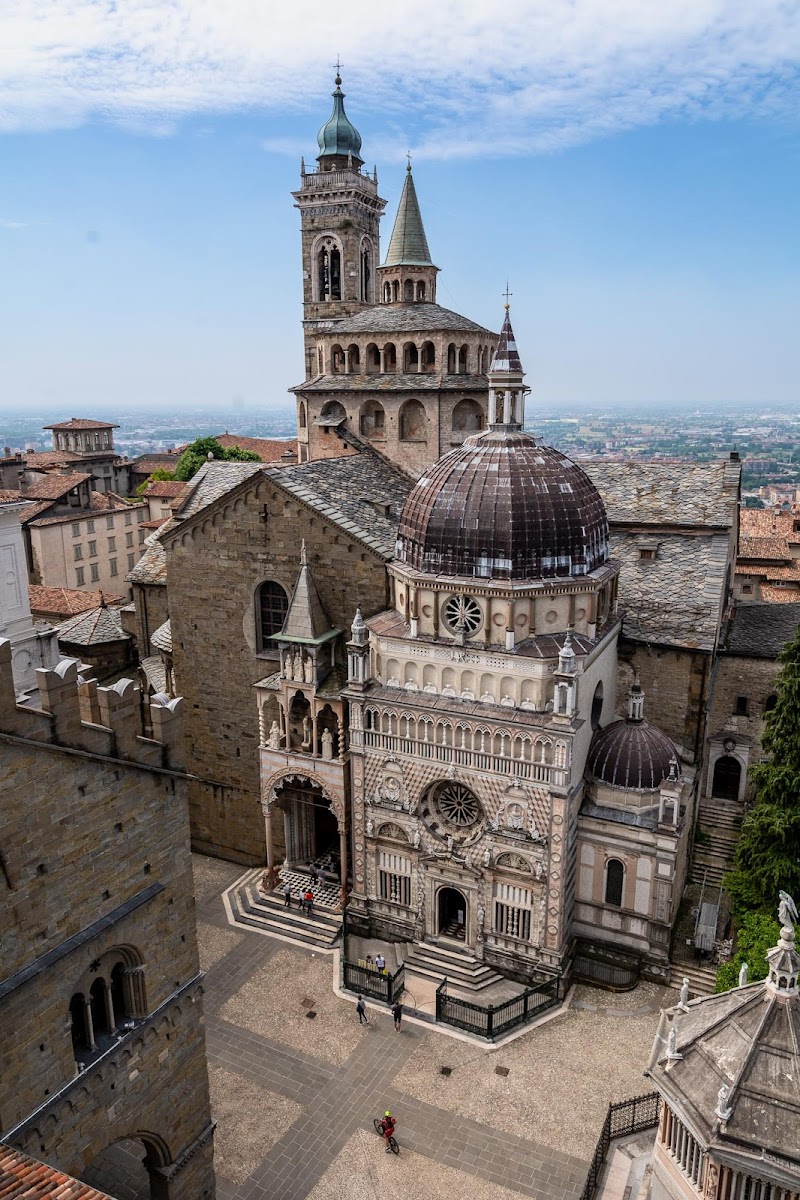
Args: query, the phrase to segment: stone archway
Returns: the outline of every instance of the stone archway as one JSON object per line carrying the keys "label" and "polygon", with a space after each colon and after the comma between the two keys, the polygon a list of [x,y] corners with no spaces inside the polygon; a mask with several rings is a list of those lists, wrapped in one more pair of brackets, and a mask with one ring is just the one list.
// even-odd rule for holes
{"label": "stone archway", "polygon": [[162,1176],[154,1169],[169,1165],[169,1155],[161,1139],[140,1134],[121,1139],[106,1146],[91,1162],[81,1175],[81,1181],[113,1196],[125,1196],[127,1200],[160,1200],[168,1194]]}
{"label": "stone archway", "polygon": [[468,909],[468,903],[463,891],[449,885],[441,887],[438,891],[436,900],[437,908],[437,935],[441,937],[450,937],[462,942],[466,940]]}
{"label": "stone archway", "polygon": [[321,780],[314,773],[300,774],[291,773],[273,776],[266,784],[262,803],[265,818],[267,853],[267,871],[264,883],[270,887],[277,887],[280,863],[276,862],[273,837],[276,819],[283,822],[286,870],[308,872],[313,868],[330,881],[338,879],[341,905],[345,902],[350,868],[345,810],[344,804],[329,792]]}

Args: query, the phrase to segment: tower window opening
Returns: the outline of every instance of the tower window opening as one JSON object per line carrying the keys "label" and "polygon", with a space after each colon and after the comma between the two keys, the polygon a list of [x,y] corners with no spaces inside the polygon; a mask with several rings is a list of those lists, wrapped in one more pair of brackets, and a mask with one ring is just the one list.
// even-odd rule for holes
{"label": "tower window opening", "polygon": [[398,302],[400,297],[400,290],[399,281],[395,280],[392,283],[392,302]]}
{"label": "tower window opening", "polygon": [[259,650],[264,651],[270,648],[272,639],[282,628],[288,609],[288,598],[282,586],[275,581],[266,581],[260,585],[257,594],[257,615],[259,638]]}
{"label": "tower window opening", "polygon": [[318,277],[319,299],[323,301],[337,300],[341,299],[341,259],[338,247],[334,246],[323,246],[318,255]]}
{"label": "tower window opening", "polygon": [[414,298],[414,284],[412,280],[408,279],[404,283],[404,301],[409,302],[413,302]]}
{"label": "tower window opening", "polygon": [[416,287],[416,296],[417,302],[424,302],[426,298],[426,286],[424,281],[418,281]]}
{"label": "tower window opening", "polygon": [[369,302],[371,294],[371,257],[369,247],[362,247],[361,260],[361,302]]}
{"label": "tower window opening", "polygon": [[624,865],[619,859],[609,859],[606,868],[605,903],[622,908],[624,875]]}
{"label": "tower window opening", "polygon": [[466,344],[461,346],[458,357],[458,374],[465,374],[468,372],[469,350],[468,346]]}

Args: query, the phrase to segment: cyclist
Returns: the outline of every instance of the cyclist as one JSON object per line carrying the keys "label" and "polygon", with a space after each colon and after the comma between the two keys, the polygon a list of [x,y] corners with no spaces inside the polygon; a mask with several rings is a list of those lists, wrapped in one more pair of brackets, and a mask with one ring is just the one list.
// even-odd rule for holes
{"label": "cyclist", "polygon": [[386,1143],[385,1147],[386,1153],[390,1152],[389,1138],[393,1135],[396,1127],[396,1120],[387,1109],[384,1116],[380,1122],[380,1126]]}

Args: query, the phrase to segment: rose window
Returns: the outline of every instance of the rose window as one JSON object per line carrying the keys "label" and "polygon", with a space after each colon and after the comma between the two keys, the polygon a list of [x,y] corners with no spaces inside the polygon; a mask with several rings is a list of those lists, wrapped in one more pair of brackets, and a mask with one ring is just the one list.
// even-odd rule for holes
{"label": "rose window", "polygon": [[450,597],[446,602],[443,609],[445,624],[452,633],[462,633],[469,635],[474,634],[481,625],[483,616],[481,607],[477,600],[470,596],[463,594],[457,594]]}
{"label": "rose window", "polygon": [[462,829],[468,828],[475,824],[481,816],[481,806],[475,795],[466,787],[458,783],[449,783],[442,786],[436,797],[436,805],[442,818],[450,824]]}

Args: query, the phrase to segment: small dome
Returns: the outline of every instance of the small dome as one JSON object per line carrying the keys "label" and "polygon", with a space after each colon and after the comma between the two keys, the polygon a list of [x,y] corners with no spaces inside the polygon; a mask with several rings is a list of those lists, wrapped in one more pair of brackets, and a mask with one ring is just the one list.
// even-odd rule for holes
{"label": "small dome", "polygon": [[343,102],[346,95],[340,90],[341,78],[337,73],[335,90],[332,94],[334,102],[332,113],[327,123],[322,126],[317,136],[320,153],[317,161],[331,157],[347,157],[351,155],[355,165],[361,166],[363,162],[360,156],[362,141],[361,136],[346,115]]}
{"label": "small dome", "polygon": [[435,463],[420,479],[409,494],[398,526],[397,559],[417,570],[440,575],[508,579],[566,578],[586,575],[608,560],[608,522],[600,494],[584,471],[557,450],[542,445],[532,436],[518,429],[503,428],[473,437]]}
{"label": "small dome", "polygon": [[673,770],[677,771],[677,750],[669,738],[642,717],[643,701],[641,690],[636,684],[631,693],[627,718],[615,721],[596,733],[590,747],[587,763],[588,772],[597,781],[615,787],[641,791],[657,789]]}

